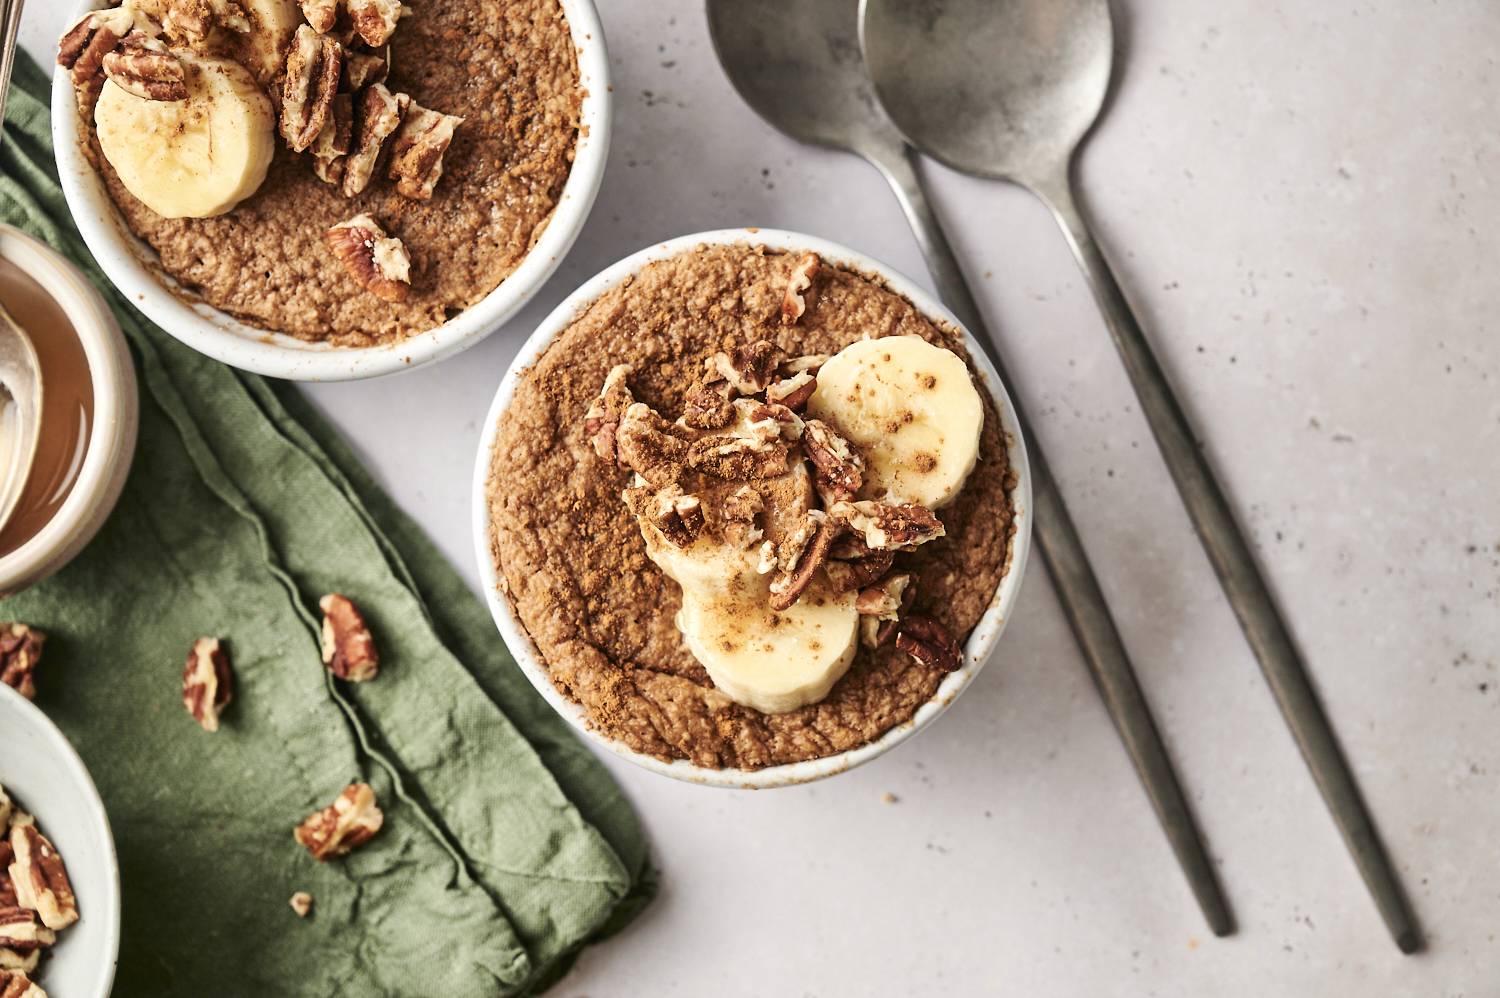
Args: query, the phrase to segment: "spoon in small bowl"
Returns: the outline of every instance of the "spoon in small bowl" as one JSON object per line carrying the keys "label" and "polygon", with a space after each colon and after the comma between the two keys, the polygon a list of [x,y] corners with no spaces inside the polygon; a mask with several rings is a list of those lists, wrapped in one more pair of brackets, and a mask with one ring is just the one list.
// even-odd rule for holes
{"label": "spoon in small bowl", "polygon": [[[0,304],[0,530],[9,521],[20,499],[34,462],[39,439],[43,387],[38,357],[32,340],[5,308]],[[4,110],[10,81],[22,4],[22,0],[0,0],[0,123],[4,122]]]}
{"label": "spoon in small bowl", "polygon": [[1033,490],[1032,529],[1086,663],[1209,926],[1217,936],[1232,932],[1233,922],[1192,815],[1117,628],[1069,512],[1028,425],[1018,396],[914,169],[914,154],[879,106],[864,66],[857,38],[858,0],[707,0],[710,33],[720,61],[740,95],[770,124],[800,141],[856,153],[872,163],[888,179],[917,238],[940,295],[982,346],[1016,406],[1029,456]]}
{"label": "spoon in small bowl", "polygon": [[861,40],[868,71],[883,107],[906,138],[918,149],[963,172],[1014,182],[1036,193],[1051,208],[1090,284],[1164,458],[1223,587],[1307,763],[1388,928],[1403,953],[1421,947],[1413,917],[1293,641],[1183,411],[1075,201],[1070,172],[1077,148],[1094,124],[1109,89],[1114,33],[1108,0],[861,0]]}

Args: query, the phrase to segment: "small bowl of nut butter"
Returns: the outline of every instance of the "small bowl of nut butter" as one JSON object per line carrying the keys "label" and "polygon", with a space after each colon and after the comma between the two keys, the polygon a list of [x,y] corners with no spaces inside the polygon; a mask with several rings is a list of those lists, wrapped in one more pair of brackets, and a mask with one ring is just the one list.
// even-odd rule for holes
{"label": "small bowl of nut butter", "polygon": [[[0,225],[0,304],[33,348],[41,386],[36,407],[35,448],[14,506],[0,525],[0,595],[16,592],[59,570],[91,540],[114,507],[128,474],[136,440],[138,408],[136,379],[128,347],[113,314],[77,268],[45,244],[15,228]],[[0,454],[20,445],[15,421],[0,418]]]}

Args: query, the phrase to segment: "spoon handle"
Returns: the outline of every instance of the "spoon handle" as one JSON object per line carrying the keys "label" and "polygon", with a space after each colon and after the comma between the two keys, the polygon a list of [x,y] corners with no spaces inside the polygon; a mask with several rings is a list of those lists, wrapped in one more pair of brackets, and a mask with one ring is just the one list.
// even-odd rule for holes
{"label": "spoon handle", "polygon": [[1192,429],[1075,200],[1069,178],[1065,177],[1037,191],[1052,209],[1092,289],[1164,459],[1223,588],[1318,787],[1393,938],[1404,953],[1415,952],[1421,945],[1414,919],[1357,786],[1288,629]]}
{"label": "spoon handle", "polygon": [[1054,580],[1061,603],[1096,684],[1201,909],[1214,934],[1222,936],[1233,932],[1233,921],[1192,814],[1132,666],[1124,644],[1062,496],[1039,449],[1039,443],[1020,408],[1020,402],[955,257],[915,172],[909,148],[900,153],[872,159],[892,186],[913,229],[942,299],[971,331],[994,366],[1017,409],[1017,417],[1027,444],[1033,488],[1033,527],[1040,551]]}
{"label": "spoon handle", "polygon": [[4,113],[14,62],[16,42],[24,0],[0,0],[0,122],[4,121]]}

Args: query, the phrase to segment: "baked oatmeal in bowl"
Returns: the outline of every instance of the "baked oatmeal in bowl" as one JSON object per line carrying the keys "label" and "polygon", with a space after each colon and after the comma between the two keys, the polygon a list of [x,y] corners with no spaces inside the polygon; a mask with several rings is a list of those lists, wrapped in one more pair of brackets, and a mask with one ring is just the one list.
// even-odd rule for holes
{"label": "baked oatmeal in bowl", "polygon": [[476,551],[487,600],[506,643],[533,684],[565,718],[607,749],[659,773],[712,786],[761,787],[805,782],[846,770],[896,745],[941,713],[984,666],[1012,611],[1029,550],[1031,484],[1012,404],[976,344],[943,307],[909,280],[853,250],[797,233],[743,228],[686,236],[641,251],[596,276],[559,306],[528,340],[497,391],[477,456],[474,489]]}
{"label": "baked oatmeal in bowl", "polygon": [[414,6],[388,0],[98,0],[83,4],[61,41],[52,99],[54,137],[62,185],[85,241],[113,283],[150,319],[203,354],[258,373],[313,381],[372,377],[433,361],[474,344],[516,312],[552,273],[581,228],[602,180],[609,134],[607,59],[596,13],[588,0],[427,0]]}

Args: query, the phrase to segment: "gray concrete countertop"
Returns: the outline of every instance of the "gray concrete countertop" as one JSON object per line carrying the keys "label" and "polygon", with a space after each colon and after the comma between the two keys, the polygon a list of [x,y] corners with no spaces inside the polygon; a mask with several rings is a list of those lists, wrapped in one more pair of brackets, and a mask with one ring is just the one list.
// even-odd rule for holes
{"label": "gray concrete countertop", "polygon": [[[1225,941],[1208,935],[1089,680],[1038,561],[993,663],[934,729],[867,767],[814,786],[754,794],[683,786],[610,761],[652,830],[665,881],[660,900],[625,934],[588,952],[554,994],[575,996],[955,995],[1500,996],[1500,423],[1500,137],[1499,7],[1482,2],[1313,4],[1126,2],[1127,57],[1116,102],[1081,158],[1081,185],[1104,246],[1227,483],[1305,652],[1430,941],[1426,954],[1400,957],[1359,882],[1195,540],[1079,274],[1043,207],[1019,190],[928,168],[936,196],[1091,551],[1218,862],[1241,931]],[[844,241],[927,283],[915,245],[884,182],[858,159],[792,144],[742,105],[716,66],[699,2],[601,0],[618,104],[609,173],[579,245],[528,309],[461,360],[381,381],[309,389],[389,488],[477,587],[469,528],[469,478],[480,422],[505,368],[529,330],[572,288],[619,257],[659,238],[727,225],[775,225]],[[26,15],[24,43],[46,59],[69,5],[36,1]]]}

